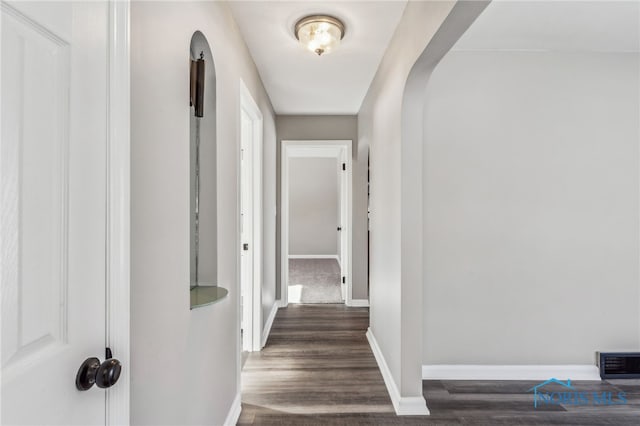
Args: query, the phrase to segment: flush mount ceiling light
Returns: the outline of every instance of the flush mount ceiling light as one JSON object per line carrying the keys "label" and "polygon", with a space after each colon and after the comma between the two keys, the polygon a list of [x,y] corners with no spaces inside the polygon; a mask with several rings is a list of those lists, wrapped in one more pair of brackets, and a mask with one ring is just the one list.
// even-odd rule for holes
{"label": "flush mount ceiling light", "polygon": [[325,53],[328,53],[339,44],[345,33],[345,26],[340,20],[334,17],[326,15],[313,15],[302,18],[295,24],[295,36],[305,48],[315,53],[319,56]]}

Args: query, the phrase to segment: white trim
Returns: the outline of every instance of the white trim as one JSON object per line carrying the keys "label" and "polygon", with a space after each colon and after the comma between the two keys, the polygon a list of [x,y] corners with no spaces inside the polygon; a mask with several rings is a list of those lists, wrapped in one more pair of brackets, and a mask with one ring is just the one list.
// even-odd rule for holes
{"label": "white trim", "polygon": [[366,334],[368,340],[373,353],[383,377],[386,386],[393,405],[397,415],[430,415],[424,397],[420,396],[412,397],[402,397],[394,380],[392,375],[371,328],[368,328]]}
{"label": "white trim", "polygon": [[593,365],[422,365],[422,379],[427,380],[545,380],[551,378],[579,380],[600,380],[598,368]]}
{"label": "white trim", "polygon": [[308,141],[282,141],[289,143],[293,142],[296,145],[289,145],[288,150],[288,157],[293,158],[341,158],[341,152],[343,148],[343,144],[331,144],[334,142],[346,142],[344,141],[319,141],[312,140]]}
{"label": "white trim", "polygon": [[339,263],[339,257],[336,253],[335,255],[328,254],[324,255],[289,255],[288,258],[291,259],[334,259],[338,261]]}
{"label": "white trim", "polygon": [[288,196],[288,179],[289,171],[286,148],[283,140],[281,148],[281,219],[280,223],[281,233],[281,283],[280,304],[282,308],[288,306],[288,251],[288,226],[289,220],[288,207],[289,203]]}
{"label": "white trim", "polygon": [[[346,278],[346,285],[342,296],[346,304],[349,304],[352,298],[352,230],[353,226],[352,211],[353,204],[352,191],[352,174],[353,170],[352,159],[352,144],[348,143],[346,148],[341,150],[341,162],[345,164],[346,173],[341,173],[339,181],[340,207],[340,225],[343,230],[339,233],[340,243],[340,261],[341,279]],[[345,226],[344,222],[346,222],[346,234],[344,231]]]}
{"label": "white trim", "polygon": [[268,317],[262,333],[261,348],[265,346],[268,338],[275,318],[279,307],[278,300],[273,305]]}
{"label": "white trim", "polygon": [[288,304],[287,302],[282,300],[283,299],[279,299],[275,301],[278,306],[278,308],[285,308],[289,305]]}
{"label": "white trim", "polygon": [[[240,126],[242,126],[242,110],[251,118],[253,126],[253,138],[251,150],[253,203],[252,226],[252,241],[249,242],[253,257],[253,277],[252,294],[250,298],[251,310],[251,320],[252,326],[250,331],[251,351],[259,351],[261,347],[262,307],[262,225],[263,221],[262,176],[263,126],[263,116],[252,95],[242,79],[240,79]],[[239,242],[242,235],[238,235]],[[241,169],[241,163],[238,168]]]}
{"label": "white trim", "polygon": [[223,424],[225,426],[232,426],[236,425],[240,416],[242,408],[241,405],[241,394],[242,393],[238,392],[235,397],[233,402]]}
{"label": "white trim", "polygon": [[107,344],[112,350],[114,355],[124,366],[117,384],[107,390],[106,403],[106,425],[128,425],[130,421],[130,230],[130,32],[130,0],[112,0],[109,4],[109,50],[108,95],[107,226]]}
{"label": "white trim", "polygon": [[369,307],[369,300],[367,299],[351,299],[347,304],[347,306],[352,307]]}
{"label": "white trim", "polygon": [[[339,261],[342,271],[342,260],[346,262],[346,290],[345,305],[351,303],[352,291],[352,229],[353,225],[352,206],[353,202],[352,193],[353,165],[352,140],[283,140],[281,152],[281,262],[281,296],[280,307],[288,307],[288,272],[289,246],[288,242],[289,214],[288,210],[289,202],[288,196],[289,176],[289,164],[288,159],[292,157],[323,157],[342,159],[343,152],[346,152],[345,158],[347,178],[346,199],[346,225],[343,225],[343,233],[346,226],[347,250]],[[320,258],[318,255],[313,257]]]}

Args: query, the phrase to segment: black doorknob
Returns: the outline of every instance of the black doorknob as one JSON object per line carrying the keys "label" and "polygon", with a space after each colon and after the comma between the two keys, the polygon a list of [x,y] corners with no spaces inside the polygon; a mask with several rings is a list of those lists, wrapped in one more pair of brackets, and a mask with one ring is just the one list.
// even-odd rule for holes
{"label": "black doorknob", "polygon": [[102,364],[98,358],[94,357],[87,358],[82,364],[79,369],[76,378],[76,388],[81,391],[89,390],[94,384],[101,388],[108,388],[112,386],[118,381],[122,368],[120,361],[112,357],[110,348],[106,348],[106,359]]}
{"label": "black doorknob", "polygon": [[104,361],[100,366],[96,374],[95,382],[98,387],[103,388],[108,388],[114,385],[119,379],[122,367],[120,362],[116,359],[111,358]]}

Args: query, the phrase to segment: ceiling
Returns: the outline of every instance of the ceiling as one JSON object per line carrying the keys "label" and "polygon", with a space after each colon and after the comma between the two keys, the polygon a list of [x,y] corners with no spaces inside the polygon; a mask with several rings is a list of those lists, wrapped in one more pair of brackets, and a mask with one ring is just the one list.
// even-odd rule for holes
{"label": "ceiling", "polygon": [[[305,0],[293,2],[271,1],[231,1],[230,6],[235,19],[252,55],[276,113],[283,115],[348,115],[357,113],[392,36],[399,22],[407,1],[349,1],[321,2]],[[330,14],[342,20],[346,27],[345,35],[340,46],[331,53],[319,57],[304,49],[297,41],[293,32],[295,24],[299,18],[314,14]]]}
{"label": "ceiling", "polygon": [[640,52],[640,3],[636,1],[510,1],[494,0],[455,45],[453,50],[531,50],[569,52]]}

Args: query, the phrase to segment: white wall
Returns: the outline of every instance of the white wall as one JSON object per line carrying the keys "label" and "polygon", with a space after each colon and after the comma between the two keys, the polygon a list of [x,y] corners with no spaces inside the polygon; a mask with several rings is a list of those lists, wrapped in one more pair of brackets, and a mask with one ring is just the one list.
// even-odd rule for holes
{"label": "white wall", "polygon": [[421,328],[419,311],[403,307],[406,300],[416,299],[414,292],[421,298],[421,287],[419,283],[403,282],[401,274],[401,257],[413,255],[402,251],[401,230],[401,192],[402,104],[406,81],[414,64],[453,7],[454,2],[409,2],[396,32],[387,50],[358,115],[359,153],[370,147],[371,162],[370,177],[371,181],[370,266],[370,326],[402,397],[422,397],[420,365],[421,361]]}
{"label": "white wall", "polygon": [[[273,305],[275,297],[275,128],[273,111],[256,70],[226,4],[221,2],[133,2],[131,9],[131,178],[131,424],[222,424],[239,389],[239,207],[239,79],[242,78],[253,95],[264,116],[264,198],[265,212],[264,223],[263,319]],[[209,41],[216,65],[218,122],[217,131],[217,195],[218,215],[217,238],[218,284],[230,290],[228,298],[216,304],[191,311],[189,305],[189,48],[191,35],[200,29]]]}
{"label": "white wall", "polygon": [[289,158],[289,255],[338,255],[338,246],[339,242],[337,228],[339,224],[338,161],[334,158]]}
{"label": "white wall", "polygon": [[424,297],[424,364],[593,364],[596,350],[637,350],[640,344],[638,255],[639,91],[639,54],[592,53],[450,52],[438,66],[429,81],[425,116],[424,189],[425,292]]}

